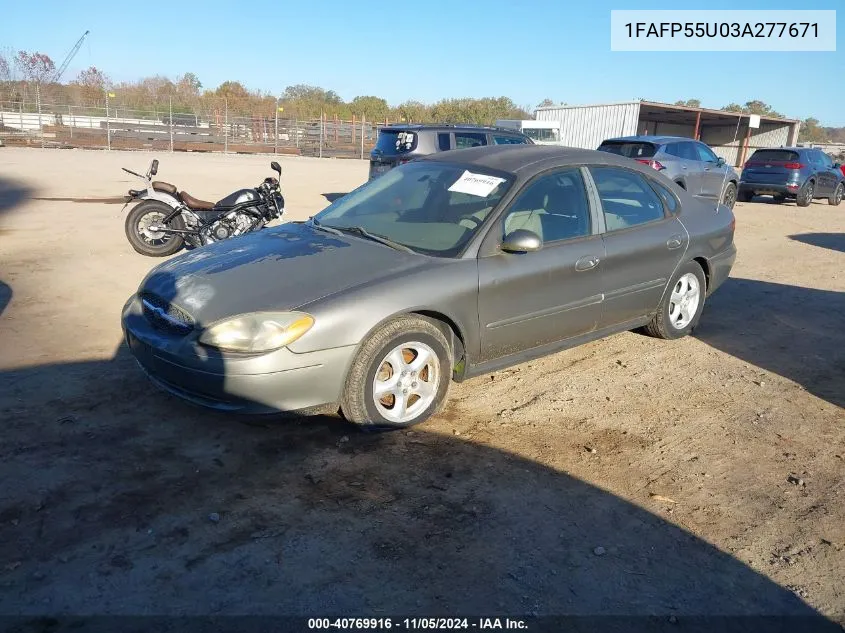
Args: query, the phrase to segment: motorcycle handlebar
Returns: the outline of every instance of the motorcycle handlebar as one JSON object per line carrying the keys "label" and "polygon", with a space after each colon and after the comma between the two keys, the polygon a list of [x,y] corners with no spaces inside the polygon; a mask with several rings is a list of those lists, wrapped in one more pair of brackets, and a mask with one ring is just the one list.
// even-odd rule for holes
{"label": "motorcycle handlebar", "polygon": [[126,168],[120,168],[124,171],[135,176],[140,178],[144,178],[145,177],[133,171]]}

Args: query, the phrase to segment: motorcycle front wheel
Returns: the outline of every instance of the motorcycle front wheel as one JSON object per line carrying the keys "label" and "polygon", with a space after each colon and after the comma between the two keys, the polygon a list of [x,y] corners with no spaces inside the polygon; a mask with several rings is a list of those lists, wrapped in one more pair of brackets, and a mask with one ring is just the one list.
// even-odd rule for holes
{"label": "motorcycle front wheel", "polygon": [[[153,200],[146,200],[137,205],[128,213],[125,224],[125,231],[128,240],[136,252],[150,257],[164,257],[175,253],[183,247],[185,241],[181,235],[171,234],[160,231],[151,230],[150,227],[159,225],[172,210],[167,204]],[[177,216],[169,222],[168,227],[179,230],[184,230],[184,223],[181,216]]]}

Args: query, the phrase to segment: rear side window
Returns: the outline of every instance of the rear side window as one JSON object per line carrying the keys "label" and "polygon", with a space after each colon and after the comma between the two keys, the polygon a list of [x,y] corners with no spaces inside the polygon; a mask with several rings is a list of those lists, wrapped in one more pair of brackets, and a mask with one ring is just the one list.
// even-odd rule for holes
{"label": "rear side window", "polygon": [[678,213],[679,208],[679,203],[675,196],[666,187],[655,181],[651,180],[650,183],[663,201],[665,208],[672,214]]}
{"label": "rear side window", "polygon": [[448,151],[451,146],[450,137],[450,133],[438,133],[438,147],[440,151]]}
{"label": "rear side window", "polygon": [[652,158],[656,152],[656,148],[653,144],[644,142],[633,142],[605,141],[598,147],[599,151],[603,151],[614,154],[630,158]]}
{"label": "rear side window", "polygon": [[502,135],[493,135],[493,142],[498,145],[505,144],[526,144],[526,140],[522,137],[518,137]]}
{"label": "rear side window", "polygon": [[385,155],[395,155],[405,153],[411,151],[416,148],[417,142],[417,136],[416,132],[397,130],[380,130],[375,148]]}
{"label": "rear side window", "polygon": [[485,134],[479,133],[455,132],[455,148],[458,149],[482,146],[486,145],[487,143]]}
{"label": "rear side window", "polygon": [[757,162],[799,162],[799,155],[796,151],[782,150],[775,150],[765,149],[755,151],[750,160]]}
{"label": "rear side window", "polygon": [[634,172],[614,167],[592,167],[590,170],[599,193],[608,232],[624,229],[665,218],[663,202],[644,177]]}

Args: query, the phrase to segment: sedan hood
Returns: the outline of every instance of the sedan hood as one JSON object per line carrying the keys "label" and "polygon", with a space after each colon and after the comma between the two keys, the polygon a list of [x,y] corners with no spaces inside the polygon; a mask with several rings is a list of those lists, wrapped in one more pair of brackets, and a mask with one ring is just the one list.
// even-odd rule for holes
{"label": "sedan hood", "polygon": [[197,324],[204,325],[238,314],[257,311],[294,309],[348,288],[364,284],[423,265],[430,260],[424,256],[395,250],[383,245],[354,237],[336,236],[299,223],[289,223],[244,236],[212,244],[174,258],[153,269],[141,284],[140,291],[153,294],[188,311]]}

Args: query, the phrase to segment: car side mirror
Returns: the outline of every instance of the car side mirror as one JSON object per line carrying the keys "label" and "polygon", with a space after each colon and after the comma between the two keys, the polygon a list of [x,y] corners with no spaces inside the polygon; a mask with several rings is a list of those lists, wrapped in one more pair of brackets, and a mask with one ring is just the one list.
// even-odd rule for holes
{"label": "car side mirror", "polygon": [[510,253],[522,253],[538,251],[542,248],[542,239],[534,232],[523,229],[517,229],[506,235],[501,246],[502,251]]}
{"label": "car side mirror", "polygon": [[270,167],[271,165],[271,169],[275,171],[281,176],[281,168],[278,162],[274,161],[272,161]]}
{"label": "car side mirror", "polygon": [[717,165],[720,167],[725,165],[726,163],[725,159],[722,157],[718,157],[717,160]]}
{"label": "car side mirror", "polygon": [[150,171],[151,176],[155,176],[157,174],[159,163],[157,159],[154,159],[151,164]]}

